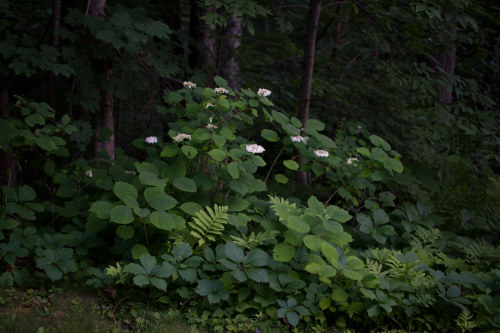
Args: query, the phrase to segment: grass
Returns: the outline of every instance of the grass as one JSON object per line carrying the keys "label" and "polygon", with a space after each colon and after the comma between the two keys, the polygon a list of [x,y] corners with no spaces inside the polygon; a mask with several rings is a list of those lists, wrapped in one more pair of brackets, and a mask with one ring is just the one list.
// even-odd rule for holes
{"label": "grass", "polygon": [[8,333],[35,332],[39,333],[104,332],[154,332],[158,333],[177,332],[194,332],[179,319],[172,319],[168,316],[159,312],[148,311],[141,308],[135,309],[127,305],[114,312],[111,305],[107,305],[105,300],[92,293],[83,291],[62,291],[61,289],[37,290],[30,289],[26,290],[5,289],[0,291],[0,325],[2,333]]}

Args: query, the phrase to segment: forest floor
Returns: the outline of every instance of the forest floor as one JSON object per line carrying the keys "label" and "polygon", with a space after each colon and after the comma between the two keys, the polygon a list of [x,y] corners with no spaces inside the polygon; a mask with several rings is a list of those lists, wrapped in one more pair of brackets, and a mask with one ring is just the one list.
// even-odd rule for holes
{"label": "forest floor", "polygon": [[85,290],[81,291],[75,290],[70,291],[55,288],[47,290],[33,290],[0,289],[0,327],[2,333],[34,332],[38,333],[101,332],[191,332],[189,327],[180,318],[169,318],[168,314],[149,309],[145,309],[143,305],[138,306],[122,303],[118,303],[114,306],[107,303],[105,298]]}

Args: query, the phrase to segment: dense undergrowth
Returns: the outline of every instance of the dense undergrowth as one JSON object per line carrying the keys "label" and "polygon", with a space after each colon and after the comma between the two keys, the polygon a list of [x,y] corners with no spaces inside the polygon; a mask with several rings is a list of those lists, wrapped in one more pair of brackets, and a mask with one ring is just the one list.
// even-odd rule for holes
{"label": "dense undergrowth", "polygon": [[[19,99],[15,117],[0,120],[0,146],[7,154],[20,156],[22,185],[2,187],[0,217],[1,284],[7,288],[39,287],[70,278],[100,290],[113,302],[146,302],[156,307],[180,312],[189,320],[205,324],[208,331],[276,330],[365,332],[398,329],[409,331],[492,331],[500,329],[500,262],[497,194],[500,182],[494,174],[465,179],[458,166],[468,162],[458,158],[452,160],[458,167],[439,173],[416,164],[404,168],[404,159],[384,138],[367,132],[361,123],[347,122],[328,134],[323,123],[310,118],[306,124],[275,110],[265,91],[231,91],[224,80],[216,77],[217,89],[188,86],[164,95],[171,121],[164,136],[143,136],[131,142],[136,150],[127,154],[119,150],[115,161],[72,159],[72,151],[78,148],[79,131],[66,115],[58,120],[49,105]],[[307,172],[308,186],[295,184],[298,171]],[[249,321],[258,326],[237,326]]]}

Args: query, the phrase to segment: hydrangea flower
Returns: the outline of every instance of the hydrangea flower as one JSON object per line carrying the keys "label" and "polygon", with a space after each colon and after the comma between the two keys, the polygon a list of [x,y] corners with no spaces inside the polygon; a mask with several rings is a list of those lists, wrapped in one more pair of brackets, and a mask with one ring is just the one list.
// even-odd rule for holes
{"label": "hydrangea flower", "polygon": [[157,137],[155,136],[148,136],[150,137],[146,137],[145,140],[147,143],[152,144],[157,143],[158,141]]}
{"label": "hydrangea flower", "polygon": [[188,140],[188,142],[191,138],[191,135],[182,133],[180,133],[171,139],[175,140],[173,141],[179,142],[183,142],[181,141]]}
{"label": "hydrangea flower", "polygon": [[315,150],[314,153],[316,156],[321,157],[328,157],[329,155],[329,153],[327,151],[323,150]]}
{"label": "hydrangea flower", "polygon": [[190,81],[185,81],[184,83],[183,81],[183,86],[189,89],[191,89],[196,88],[196,84]]}
{"label": "hydrangea flower", "polygon": [[265,151],[264,147],[261,146],[256,144],[249,144],[251,145],[246,145],[245,149],[249,152],[254,154],[259,153],[263,153]]}
{"label": "hydrangea flower", "polygon": [[87,170],[85,173],[86,176],[92,178],[93,177],[92,170]]}
{"label": "hydrangea flower", "polygon": [[214,90],[215,93],[220,94],[222,93],[227,94],[228,92],[229,91],[225,88],[220,87],[216,88]]}
{"label": "hydrangea flower", "polygon": [[354,161],[359,161],[358,158],[349,158],[346,160],[346,164],[348,165],[352,165]]}
{"label": "hydrangea flower", "polygon": [[267,89],[261,88],[260,88],[257,93],[260,96],[266,97],[270,95],[271,93],[271,91]]}
{"label": "hydrangea flower", "polygon": [[302,142],[302,143],[306,144],[306,143],[309,138],[310,137],[303,137],[299,135],[297,136],[291,136],[290,138],[292,142]]}

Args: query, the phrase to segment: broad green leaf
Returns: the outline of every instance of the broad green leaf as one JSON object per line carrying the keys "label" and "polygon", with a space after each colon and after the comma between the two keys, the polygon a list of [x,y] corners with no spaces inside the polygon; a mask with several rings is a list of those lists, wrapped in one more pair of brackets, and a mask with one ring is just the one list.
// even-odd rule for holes
{"label": "broad green leaf", "polygon": [[371,156],[371,154],[369,150],[365,147],[359,147],[361,148],[357,148],[356,151],[362,155],[369,157]]}
{"label": "broad green leaf", "polygon": [[387,162],[388,166],[394,171],[398,173],[402,173],[404,169],[404,168],[401,162],[398,160],[394,158],[391,158],[387,160]]}
{"label": "broad green leaf", "polygon": [[130,197],[134,199],[137,199],[138,193],[134,186],[124,182],[116,182],[114,186],[114,193],[119,199],[123,200],[128,197]]}
{"label": "broad green leaf", "polygon": [[323,122],[313,119],[309,119],[306,121],[306,125],[305,127],[313,129],[317,131],[321,131],[324,130],[325,126]]}
{"label": "broad green leaf", "polygon": [[228,87],[228,82],[226,80],[219,76],[215,76],[213,79],[216,84],[220,87]]}
{"label": "broad green leaf", "polygon": [[284,125],[288,124],[290,122],[289,118],[282,113],[274,110],[272,112],[272,116],[276,122],[283,126]]}
{"label": "broad green leaf", "polygon": [[235,179],[239,178],[239,172],[238,163],[236,162],[232,162],[227,165],[227,169],[232,178]]}
{"label": "broad green leaf", "polygon": [[314,235],[306,235],[303,240],[305,245],[310,249],[314,251],[320,251],[322,247],[324,240],[318,236]]}
{"label": "broad green leaf", "polygon": [[325,208],[324,206],[315,196],[311,196],[308,200],[308,206],[310,211],[315,212],[313,213],[317,215],[321,215],[325,212]]}
{"label": "broad green leaf", "polygon": [[384,149],[385,151],[389,151],[391,150],[391,146],[382,138],[376,135],[371,135],[369,138],[372,144],[378,147],[380,147]]}
{"label": "broad green leaf", "polygon": [[43,135],[41,135],[35,139],[36,144],[41,148],[45,150],[50,151],[57,150],[57,146],[50,138],[50,137]]}
{"label": "broad green leaf", "polygon": [[177,205],[178,201],[174,198],[166,194],[162,193],[148,193],[148,190],[151,190],[151,188],[147,188],[145,192],[145,196],[146,200],[150,206],[158,211],[164,211],[169,210],[173,208]]}
{"label": "broad green leaf", "polygon": [[229,186],[231,189],[237,192],[242,195],[245,195],[249,190],[247,186],[242,182],[238,180],[232,180],[231,182],[230,180]]}
{"label": "broad green leaf", "polygon": [[285,160],[283,163],[286,168],[293,170],[297,170],[299,168],[299,164],[296,162],[292,160]]}
{"label": "broad green leaf", "polygon": [[127,224],[131,223],[134,219],[134,217],[133,212],[131,208],[123,205],[116,205],[111,211],[110,216],[110,220],[113,222],[121,224]]}
{"label": "broad green leaf", "polygon": [[321,247],[321,251],[323,254],[332,265],[334,267],[338,267],[338,253],[334,246],[329,243],[325,241],[326,242],[323,242]]}
{"label": "broad green leaf", "polygon": [[300,233],[305,233],[309,231],[310,229],[310,225],[305,222],[303,218],[296,216],[290,216],[284,221],[286,221],[286,225],[291,229]]}
{"label": "broad green leaf", "polygon": [[131,251],[133,259],[137,259],[136,260],[140,259],[142,255],[147,254],[149,254],[149,252],[147,248],[144,245],[140,244],[136,244],[132,247]]}
{"label": "broad green leaf", "polygon": [[336,221],[342,223],[349,221],[352,217],[347,211],[339,207],[330,205],[326,209],[326,211],[327,215]]}
{"label": "broad green leaf", "polygon": [[389,222],[389,217],[385,211],[381,209],[379,209],[373,213],[373,220],[375,224],[376,225],[380,225]]}
{"label": "broad green leaf", "polygon": [[320,134],[319,133],[316,137],[319,142],[323,144],[323,149],[326,148],[336,148],[336,145],[332,139],[324,135]]}
{"label": "broad green leaf", "polygon": [[226,158],[226,154],[223,150],[219,149],[216,148],[209,151],[208,154],[215,160],[220,162],[224,160]]}
{"label": "broad green leaf", "polygon": [[173,157],[177,155],[179,151],[177,144],[169,144],[165,145],[160,155],[162,157]]}
{"label": "broad green leaf", "polygon": [[164,98],[165,102],[170,103],[174,103],[182,101],[184,98],[180,93],[176,92],[166,92],[164,96]]}
{"label": "broad green leaf", "polygon": [[276,182],[280,183],[285,184],[289,181],[289,178],[282,174],[276,174],[275,177]]}
{"label": "broad green leaf", "polygon": [[250,268],[246,270],[246,274],[248,278],[259,283],[268,283],[269,281],[268,274],[265,268]]}
{"label": "broad green leaf", "polygon": [[362,260],[355,256],[348,256],[345,265],[348,267],[355,270],[360,269],[364,267],[364,264]]}
{"label": "broad green leaf", "polygon": [[19,188],[18,193],[19,193],[18,198],[20,202],[26,202],[34,200],[36,197],[36,192],[31,187],[27,185],[24,185]]}
{"label": "broad green leaf", "polygon": [[279,243],[274,247],[273,252],[273,256],[276,261],[287,262],[294,258],[295,254],[295,248],[290,245],[286,243]]}
{"label": "broad green leaf", "polygon": [[261,136],[265,139],[271,142],[278,142],[280,139],[278,135],[275,131],[267,129],[263,129],[261,133]]}
{"label": "broad green leaf", "polygon": [[234,263],[238,263],[242,262],[244,258],[244,254],[242,249],[233,243],[227,243],[225,246],[225,253],[228,259],[232,260]]}
{"label": "broad green leaf", "polygon": [[250,265],[261,267],[266,265],[269,258],[269,255],[264,251],[260,249],[251,249],[247,254],[245,260],[245,264]]}
{"label": "broad green leaf", "polygon": [[44,125],[45,123],[45,121],[43,117],[39,114],[32,114],[25,118],[25,122],[28,126],[33,127],[37,125]]}
{"label": "broad green leaf", "polygon": [[203,207],[197,203],[193,202],[184,202],[179,208],[185,212],[186,213],[192,215],[197,212],[204,209],[203,208]]}
{"label": "broad green leaf", "polygon": [[240,198],[232,197],[232,198],[228,200],[228,203],[229,211],[242,211],[246,209],[248,207],[249,203],[247,200]]}
{"label": "broad green leaf", "polygon": [[129,239],[133,237],[135,233],[135,229],[133,227],[125,225],[120,225],[116,230],[117,235],[121,238],[125,240]]}
{"label": "broad green leaf", "polygon": [[192,159],[197,156],[197,149],[191,146],[187,145],[183,145],[181,149],[184,155],[191,159]]}
{"label": "broad green leaf", "polygon": [[163,211],[153,211],[150,216],[150,220],[152,224],[156,227],[161,230],[172,230],[174,226],[174,222],[171,215]]}
{"label": "broad green leaf", "polygon": [[197,191],[196,184],[192,179],[186,178],[177,178],[173,180],[173,185],[180,190],[186,192],[195,192]]}
{"label": "broad green leaf", "polygon": [[334,289],[332,293],[332,299],[340,303],[345,303],[347,300],[349,296],[349,295],[345,290],[341,288],[336,288],[338,289]]}
{"label": "broad green leaf", "polygon": [[103,201],[99,201],[92,204],[89,210],[97,215],[99,218],[104,219],[109,219],[110,217],[111,211],[115,206],[114,204],[107,202]]}

